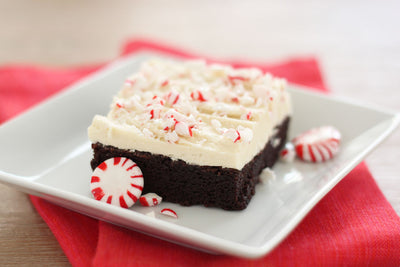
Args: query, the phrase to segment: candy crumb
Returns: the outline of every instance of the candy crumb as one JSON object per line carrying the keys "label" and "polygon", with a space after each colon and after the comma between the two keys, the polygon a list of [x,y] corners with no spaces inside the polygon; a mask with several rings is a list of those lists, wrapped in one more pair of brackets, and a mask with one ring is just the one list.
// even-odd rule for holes
{"label": "candy crumb", "polygon": [[176,220],[178,217],[175,211],[174,210],[167,208],[162,209],[160,212],[163,216],[164,215],[175,218]]}
{"label": "candy crumb", "polygon": [[272,180],[276,179],[276,175],[274,171],[273,170],[269,168],[264,168],[259,177],[260,181],[262,184],[266,184],[268,181],[272,179]]}

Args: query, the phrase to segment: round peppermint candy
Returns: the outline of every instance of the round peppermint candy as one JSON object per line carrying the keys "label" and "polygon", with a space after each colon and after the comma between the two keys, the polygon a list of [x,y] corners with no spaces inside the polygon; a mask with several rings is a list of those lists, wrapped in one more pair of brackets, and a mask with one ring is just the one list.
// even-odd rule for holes
{"label": "round peppermint candy", "polygon": [[314,162],[322,162],[328,160],[332,158],[338,153],[341,139],[341,135],[339,131],[335,128],[331,126],[323,126],[318,128],[314,128],[303,133],[298,136],[292,140],[297,156],[301,159],[305,161]]}
{"label": "round peppermint candy", "polygon": [[123,157],[114,157],[102,162],[94,171],[91,178],[90,189],[95,199],[107,203],[125,208],[131,207],[139,198],[142,192],[144,183],[143,178],[143,174],[137,164],[130,159]]}

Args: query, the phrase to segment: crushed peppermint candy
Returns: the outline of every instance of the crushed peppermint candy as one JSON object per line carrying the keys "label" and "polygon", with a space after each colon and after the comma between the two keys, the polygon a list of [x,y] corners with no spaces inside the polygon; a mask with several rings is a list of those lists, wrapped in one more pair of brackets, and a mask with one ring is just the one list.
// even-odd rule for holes
{"label": "crushed peppermint candy", "polygon": [[203,102],[207,101],[203,94],[200,90],[196,90],[192,92],[191,91],[190,97],[193,99],[191,100]]}
{"label": "crushed peppermint candy", "polygon": [[153,206],[159,205],[162,201],[162,197],[154,193],[148,193],[144,195],[142,195],[139,199],[139,200],[142,206],[150,207]]}
{"label": "crushed peppermint candy", "polygon": [[250,111],[249,110],[246,114],[242,114],[241,117],[242,120],[251,120],[252,116],[252,112]]}
{"label": "crushed peppermint candy", "polygon": [[230,139],[235,143],[241,141],[241,142],[250,143],[253,138],[253,132],[251,129],[240,126],[239,125],[237,129],[234,129],[232,128],[225,130],[222,135]]}
{"label": "crushed peppermint candy", "polygon": [[150,138],[154,137],[153,131],[152,133],[149,129],[145,128],[142,130],[142,132],[144,135],[145,136]]}
{"label": "crushed peppermint candy", "polygon": [[253,138],[253,131],[251,129],[243,127],[244,126],[238,126],[238,131],[241,137],[242,141],[246,143],[250,143]]}
{"label": "crushed peppermint candy", "polygon": [[179,139],[179,138],[178,134],[174,131],[170,132],[169,132],[165,134],[165,138],[168,142],[172,143],[176,143]]}
{"label": "crushed peppermint candy", "polygon": [[177,213],[173,210],[168,208],[165,208],[163,209],[159,212],[163,215],[165,215],[173,218],[178,219],[178,217]]}
{"label": "crushed peppermint candy", "polygon": [[173,90],[171,91],[167,94],[165,98],[166,98],[166,103],[170,106],[172,106],[178,103],[180,96],[180,95],[177,91]]}
{"label": "crushed peppermint candy", "polygon": [[269,180],[274,180],[276,179],[276,175],[274,171],[268,167],[264,169],[263,170],[259,176],[260,182],[263,184],[267,184]]}
{"label": "crushed peppermint candy", "polygon": [[167,81],[166,79],[163,83],[162,81],[161,87],[167,86],[169,83],[168,79]]}
{"label": "crushed peppermint candy", "polygon": [[225,130],[223,134],[223,136],[224,136],[230,139],[235,143],[239,141],[241,138],[239,131],[235,129],[231,128],[226,130]]}
{"label": "crushed peppermint candy", "polygon": [[[183,62],[181,63],[154,59],[145,62],[139,72],[126,79],[123,87],[113,102],[114,107],[108,115],[122,125],[136,127],[144,136],[173,144],[193,143],[199,145],[209,142],[214,143],[222,137],[231,140],[233,144],[248,144],[254,139],[253,126],[260,122],[267,114],[271,114],[271,120],[275,120],[276,114],[283,114],[271,103],[278,99],[288,99],[287,92],[283,89],[286,84],[284,80],[262,72],[256,68],[236,69],[228,65],[216,64],[207,64],[201,60]],[[229,142],[223,144],[228,146]]]}
{"label": "crushed peppermint candy", "polygon": [[187,123],[178,121],[175,125],[175,131],[178,135],[183,136],[193,136],[192,129],[194,127],[190,127]]}

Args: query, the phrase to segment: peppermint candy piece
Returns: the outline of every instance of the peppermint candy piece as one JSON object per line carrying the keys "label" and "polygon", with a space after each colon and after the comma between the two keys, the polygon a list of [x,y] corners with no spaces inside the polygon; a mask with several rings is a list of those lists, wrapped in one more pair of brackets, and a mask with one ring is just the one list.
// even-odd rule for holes
{"label": "peppermint candy piece", "polygon": [[230,129],[225,130],[222,135],[230,139],[235,143],[239,141],[241,139],[240,132],[237,130],[232,128],[228,128]]}
{"label": "peppermint candy piece", "polygon": [[178,217],[175,211],[171,209],[167,208],[165,208],[161,210],[160,213],[167,216],[172,217],[176,219],[178,218]]}
{"label": "peppermint candy piece", "polygon": [[269,180],[274,180],[276,179],[276,175],[274,171],[268,167],[263,169],[259,176],[260,182],[263,184],[267,184]]}
{"label": "peppermint candy piece", "polygon": [[322,162],[328,160],[332,158],[338,153],[341,139],[341,135],[339,131],[335,128],[331,126],[323,126],[321,127],[312,129],[303,133],[292,140],[293,145],[294,144],[296,153],[299,158],[305,161],[314,162]]}
{"label": "peppermint candy piece", "polygon": [[165,98],[166,98],[166,103],[170,106],[172,106],[178,103],[179,99],[180,99],[180,95],[177,91],[173,90],[171,91],[167,94]]}
{"label": "peppermint candy piece", "polygon": [[287,163],[292,162],[293,162],[296,155],[295,149],[293,144],[289,142],[290,143],[286,143],[284,147],[280,152],[279,156],[280,160]]}
{"label": "peppermint candy piece", "polygon": [[146,206],[148,207],[157,205],[161,203],[162,199],[163,198],[154,193],[148,193],[142,196],[141,196],[139,200],[142,206]]}
{"label": "peppermint candy piece", "polygon": [[197,101],[204,102],[208,100],[204,97],[204,96],[202,92],[200,90],[196,90],[192,92],[191,91],[190,97],[191,95],[192,100]]}
{"label": "peppermint candy piece", "polygon": [[94,171],[91,178],[90,189],[95,199],[106,203],[125,208],[131,207],[139,198],[142,192],[144,183],[143,179],[143,175],[136,163],[129,159],[124,157],[114,157],[102,162]]}
{"label": "peppermint candy piece", "polygon": [[179,121],[177,121],[175,125],[175,132],[179,135],[184,136],[188,136],[192,137],[193,135],[192,128],[194,127],[189,127],[189,125],[187,123]]}

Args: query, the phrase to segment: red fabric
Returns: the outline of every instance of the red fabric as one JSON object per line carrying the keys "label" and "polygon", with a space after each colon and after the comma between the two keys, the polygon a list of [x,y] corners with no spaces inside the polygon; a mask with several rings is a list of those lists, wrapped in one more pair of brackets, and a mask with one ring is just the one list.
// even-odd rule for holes
{"label": "red fabric", "polygon": [[[70,211],[33,196],[31,199],[38,212],[49,226],[73,266],[240,266],[246,265],[257,266],[400,266],[400,220],[379,189],[365,164],[361,163],[340,182],[331,192],[326,195],[298,226],[281,244],[265,257],[255,260],[241,259],[229,256],[207,254],[163,241]],[[5,66],[0,68],[0,122],[4,121],[94,70],[99,66],[64,69],[53,69],[29,66]],[[317,62],[314,58],[299,58],[273,64],[237,62],[227,62],[237,66],[255,66],[281,76],[285,76],[291,82],[312,86],[320,90],[326,91]],[[153,50],[187,58],[200,57],[172,47],[141,40],[133,40],[126,45],[123,54],[133,53],[143,50]]]}

